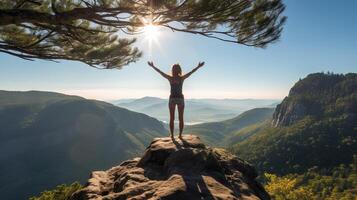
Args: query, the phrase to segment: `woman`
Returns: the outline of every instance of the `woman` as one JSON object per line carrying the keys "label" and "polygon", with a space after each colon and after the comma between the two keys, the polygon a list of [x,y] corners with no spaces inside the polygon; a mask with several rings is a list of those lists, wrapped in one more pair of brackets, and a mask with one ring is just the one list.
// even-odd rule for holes
{"label": "woman", "polygon": [[205,64],[203,63],[205,62],[200,62],[196,68],[195,68],[190,72],[184,75],[182,75],[182,71],[180,65],[175,63],[172,67],[172,74],[170,75],[166,74],[154,66],[153,62],[148,62],[148,65],[152,67],[153,69],[159,73],[170,82],[171,90],[169,100],[170,122],[169,124],[170,128],[170,133],[172,138],[174,137],[173,132],[174,134],[174,128],[175,110],[176,104],[178,108],[179,120],[179,138],[181,138],[184,125],[184,120],[183,116],[184,112],[184,96],[182,92],[182,89],[183,81],[196,71]]}

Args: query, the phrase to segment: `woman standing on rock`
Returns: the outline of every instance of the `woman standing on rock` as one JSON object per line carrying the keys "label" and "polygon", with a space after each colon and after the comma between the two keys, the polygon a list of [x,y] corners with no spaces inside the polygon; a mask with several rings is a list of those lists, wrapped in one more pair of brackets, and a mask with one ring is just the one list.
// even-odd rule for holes
{"label": "woman standing on rock", "polygon": [[170,122],[169,124],[170,128],[170,133],[172,138],[174,137],[173,132],[174,134],[174,126],[175,112],[176,104],[178,108],[179,120],[179,138],[181,138],[184,125],[184,116],[183,118],[185,104],[184,103],[184,96],[182,92],[182,89],[183,81],[196,71],[205,64],[203,63],[205,62],[200,62],[197,67],[196,67],[191,71],[188,73],[184,75],[182,75],[182,71],[180,65],[175,63],[172,67],[172,73],[173,74],[169,75],[163,72],[156,67],[154,66],[153,62],[148,62],[148,65],[152,67],[153,69],[159,73],[170,82],[171,90],[169,100]]}

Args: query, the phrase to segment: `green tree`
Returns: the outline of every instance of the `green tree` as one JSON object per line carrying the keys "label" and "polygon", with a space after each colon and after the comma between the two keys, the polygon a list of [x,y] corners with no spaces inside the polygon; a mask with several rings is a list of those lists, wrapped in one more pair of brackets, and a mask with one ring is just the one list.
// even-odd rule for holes
{"label": "green tree", "polygon": [[103,68],[119,68],[132,62],[136,62],[141,55],[140,50],[133,46],[135,39],[128,39],[125,34],[134,35],[141,32],[143,26],[150,24],[165,27],[174,31],[191,33],[228,42],[257,47],[263,47],[279,39],[286,16],[282,16],[285,7],[281,0],[144,0],[0,0],[0,52],[30,60],[37,59],[55,60],[60,59],[80,61],[94,67]]}
{"label": "green tree", "polygon": [[265,176],[268,182],[265,186],[265,188],[270,195],[271,195],[272,199],[279,200],[311,200],[315,199],[312,192],[310,188],[304,187],[297,187],[297,183],[298,183],[296,179],[292,177],[279,177],[273,174],[270,174],[266,173]]}
{"label": "green tree", "polygon": [[357,175],[356,166],[357,156],[355,156],[353,163],[346,165],[341,165],[330,170],[324,169],[313,168],[302,174],[289,174],[280,177],[276,175],[266,173],[264,177],[266,181],[265,188],[274,200],[280,200],[318,200],[322,199],[327,200],[355,200],[357,196]]}
{"label": "green tree", "polygon": [[38,196],[29,198],[29,200],[68,200],[71,196],[73,193],[82,188],[82,186],[77,182],[74,183],[70,185],[65,185],[65,184],[57,186],[57,187],[52,190],[45,191],[43,192]]}

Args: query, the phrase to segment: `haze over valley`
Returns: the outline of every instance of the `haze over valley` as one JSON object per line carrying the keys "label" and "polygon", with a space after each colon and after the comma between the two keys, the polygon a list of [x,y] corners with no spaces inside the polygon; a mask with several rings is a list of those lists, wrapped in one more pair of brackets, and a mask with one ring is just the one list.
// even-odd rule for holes
{"label": "haze over valley", "polygon": [[[255,108],[260,108],[265,107],[269,108],[273,108],[282,100],[266,99],[186,99],[185,104],[186,109],[185,114],[185,123],[189,125],[197,124],[207,122],[223,121],[234,117],[248,110]],[[110,101],[114,104],[120,107],[126,108],[133,111],[144,113],[148,115],[156,118],[166,123],[168,122],[169,116],[167,111],[168,107],[168,99],[165,99],[153,97],[144,97],[137,99],[123,99],[114,101]]]}

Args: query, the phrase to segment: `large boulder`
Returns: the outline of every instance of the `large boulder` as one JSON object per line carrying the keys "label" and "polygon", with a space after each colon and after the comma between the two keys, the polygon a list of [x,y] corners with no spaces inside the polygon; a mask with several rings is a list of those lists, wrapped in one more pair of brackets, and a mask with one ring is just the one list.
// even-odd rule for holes
{"label": "large boulder", "polygon": [[149,200],[154,200],[158,199],[167,200],[188,200],[215,199],[219,200],[242,199],[270,199],[263,187],[255,180],[257,174],[253,167],[242,160],[222,149],[206,147],[197,136],[191,135],[184,135],[183,138],[158,138],[154,139],[145,152],[142,158],[136,158],[124,162],[118,166],[105,171],[99,171],[93,172],[85,188],[75,193],[70,200],[85,200],[89,199],[96,200]]}

